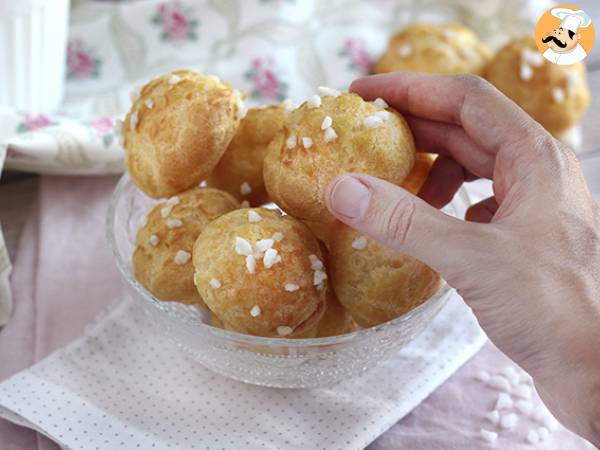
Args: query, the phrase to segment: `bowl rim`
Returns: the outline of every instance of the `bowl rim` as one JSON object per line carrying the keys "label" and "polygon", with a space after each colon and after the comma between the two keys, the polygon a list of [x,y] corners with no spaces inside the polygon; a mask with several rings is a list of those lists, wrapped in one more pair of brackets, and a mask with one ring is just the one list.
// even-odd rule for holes
{"label": "bowl rim", "polygon": [[[434,302],[443,302],[454,290],[442,277],[440,287],[429,299],[406,313],[394,319],[372,327],[362,328],[345,334],[327,337],[307,338],[294,338],[264,337],[245,334],[214,327],[206,323],[200,321],[194,324],[202,327],[206,327],[209,332],[228,341],[234,341],[238,343],[259,346],[295,348],[321,347],[347,343],[355,340],[362,339],[389,327],[394,327],[407,321],[424,309],[431,307]],[[148,304],[164,313],[160,306],[163,302],[155,297],[137,281],[129,267],[127,262],[123,259],[116,242],[115,227],[116,212],[118,201],[130,184],[134,184],[126,171],[119,180],[111,195],[105,219],[106,237],[118,270],[123,278],[143,299]],[[170,316],[170,319],[188,325],[189,321],[176,317]],[[468,199],[466,192],[462,194]],[[141,195],[146,195],[141,191]],[[139,189],[134,185],[135,189]]]}

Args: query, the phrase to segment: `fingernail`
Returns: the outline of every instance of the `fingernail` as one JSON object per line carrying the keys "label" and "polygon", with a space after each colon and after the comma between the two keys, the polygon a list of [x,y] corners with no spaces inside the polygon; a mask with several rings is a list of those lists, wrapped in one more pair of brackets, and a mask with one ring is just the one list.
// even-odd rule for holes
{"label": "fingernail", "polygon": [[360,218],[366,213],[370,201],[371,193],[367,186],[352,176],[343,176],[336,182],[331,191],[329,198],[330,208],[337,214],[343,216],[349,219],[356,219]]}

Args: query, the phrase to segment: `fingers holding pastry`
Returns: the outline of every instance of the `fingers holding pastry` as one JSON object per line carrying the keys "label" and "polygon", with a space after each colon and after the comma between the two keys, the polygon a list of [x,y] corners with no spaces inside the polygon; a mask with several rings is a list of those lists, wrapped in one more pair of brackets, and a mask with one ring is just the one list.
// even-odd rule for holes
{"label": "fingers holding pastry", "polygon": [[485,223],[491,222],[499,206],[495,197],[489,197],[469,207],[465,215],[465,219],[472,222]]}
{"label": "fingers holding pastry", "polygon": [[326,208],[324,196],[326,186],[336,176],[346,172],[357,171],[369,173],[394,183],[401,183],[411,170],[414,162],[415,150],[411,132],[402,116],[379,102],[366,102],[355,94],[342,93],[322,87],[319,94],[314,96],[290,113],[288,121],[271,142],[269,150],[264,162],[264,180],[269,195],[284,211],[302,220],[317,222],[328,222],[334,219]]}

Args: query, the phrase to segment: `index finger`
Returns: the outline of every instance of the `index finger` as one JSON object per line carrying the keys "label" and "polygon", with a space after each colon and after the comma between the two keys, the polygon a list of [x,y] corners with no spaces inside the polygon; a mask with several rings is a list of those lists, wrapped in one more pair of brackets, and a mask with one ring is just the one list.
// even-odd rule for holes
{"label": "index finger", "polygon": [[353,82],[349,90],[368,100],[380,97],[396,110],[417,117],[461,126],[472,140],[481,147],[495,153],[503,146],[531,137],[532,130],[539,131],[537,123],[513,102],[503,95],[489,83],[479,77],[471,75],[440,75],[416,73],[391,73],[364,77]]}

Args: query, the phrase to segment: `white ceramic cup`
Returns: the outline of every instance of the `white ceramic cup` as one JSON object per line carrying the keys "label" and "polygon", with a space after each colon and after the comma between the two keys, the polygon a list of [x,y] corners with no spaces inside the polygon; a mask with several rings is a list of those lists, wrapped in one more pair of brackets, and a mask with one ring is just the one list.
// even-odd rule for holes
{"label": "white ceramic cup", "polygon": [[69,9],[69,0],[0,0],[0,104],[12,106],[25,111],[50,113],[56,110],[62,103],[65,84],[65,67]]}

